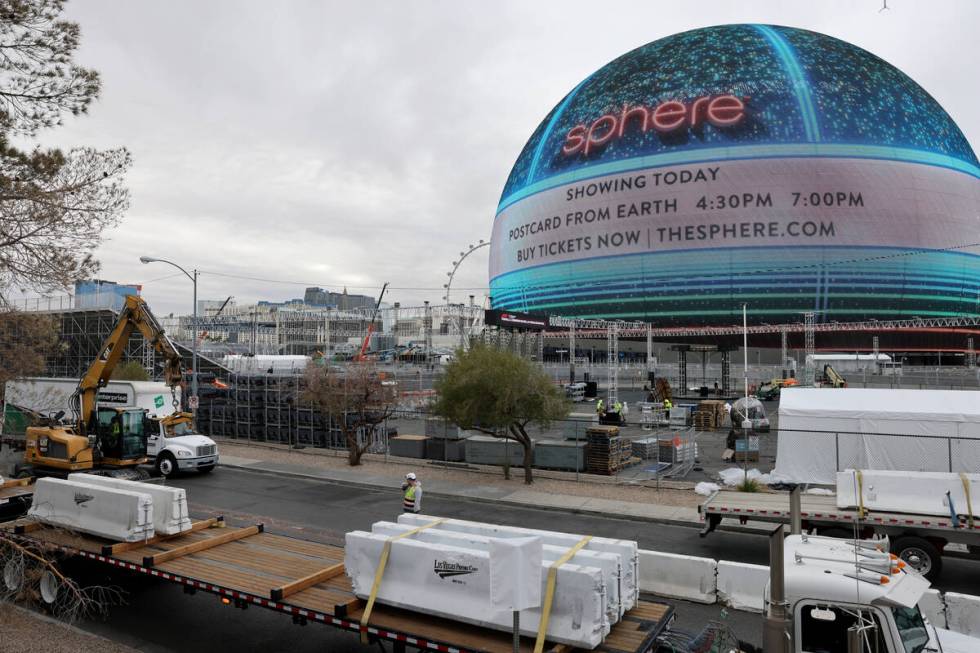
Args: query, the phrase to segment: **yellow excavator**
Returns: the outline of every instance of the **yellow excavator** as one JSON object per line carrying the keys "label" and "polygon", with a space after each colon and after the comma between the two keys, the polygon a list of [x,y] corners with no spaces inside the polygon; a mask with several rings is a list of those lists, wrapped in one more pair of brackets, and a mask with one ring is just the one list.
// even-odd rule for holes
{"label": "yellow excavator", "polygon": [[25,464],[19,467],[17,476],[64,476],[71,472],[86,472],[134,480],[145,480],[149,475],[137,466],[147,462],[147,435],[145,428],[145,410],[140,408],[99,407],[98,391],[107,384],[115,367],[121,360],[130,336],[138,330],[164,361],[164,381],[170,387],[176,403],[175,388],[181,384],[183,376],[182,358],[141,297],[128,295],[115,326],[81,380],[71,399],[71,408],[74,413],[71,425],[60,425],[61,413],[51,419],[49,425],[29,427],[26,431]]}

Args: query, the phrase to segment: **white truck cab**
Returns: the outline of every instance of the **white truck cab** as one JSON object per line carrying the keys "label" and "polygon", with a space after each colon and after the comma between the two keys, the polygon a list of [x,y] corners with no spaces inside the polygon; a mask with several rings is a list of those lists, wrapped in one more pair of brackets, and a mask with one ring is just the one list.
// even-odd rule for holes
{"label": "white truck cab", "polygon": [[182,471],[195,471],[206,473],[213,470],[219,459],[216,443],[210,438],[194,431],[191,413],[176,412],[162,417],[152,416],[147,418],[147,456],[153,464],[157,474],[169,478]]}
{"label": "white truck cab", "polygon": [[[917,605],[930,584],[926,579],[888,551],[888,540],[849,540],[802,535],[791,535],[785,539],[783,560],[785,625],[789,651],[794,653],[961,653],[980,651],[980,640],[934,627],[921,614]],[[766,592],[767,617],[774,614],[770,585]]]}

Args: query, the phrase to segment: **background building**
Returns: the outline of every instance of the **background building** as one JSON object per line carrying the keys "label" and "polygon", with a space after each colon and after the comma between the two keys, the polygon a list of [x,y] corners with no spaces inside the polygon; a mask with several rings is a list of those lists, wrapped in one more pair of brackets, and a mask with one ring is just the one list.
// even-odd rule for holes
{"label": "background building", "polygon": [[340,293],[325,290],[318,287],[308,287],[305,291],[303,301],[307,305],[333,307],[342,310],[347,310],[363,308],[374,308],[376,304],[375,298],[364,295],[354,295],[348,294],[346,288]]}
{"label": "background building", "polygon": [[122,284],[112,281],[93,279],[91,280],[79,281],[75,283],[75,289],[73,307],[77,309],[111,309],[117,311],[121,309],[124,304],[126,295],[139,295],[142,289],[141,285],[127,284]]}

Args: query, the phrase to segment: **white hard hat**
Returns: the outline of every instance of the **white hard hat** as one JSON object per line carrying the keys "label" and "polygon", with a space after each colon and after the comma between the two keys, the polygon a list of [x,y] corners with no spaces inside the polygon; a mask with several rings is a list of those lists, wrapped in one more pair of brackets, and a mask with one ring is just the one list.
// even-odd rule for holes
{"label": "white hard hat", "polygon": [[406,474],[406,479],[411,480],[416,480],[417,477],[416,477],[415,473],[409,472],[411,473]]}

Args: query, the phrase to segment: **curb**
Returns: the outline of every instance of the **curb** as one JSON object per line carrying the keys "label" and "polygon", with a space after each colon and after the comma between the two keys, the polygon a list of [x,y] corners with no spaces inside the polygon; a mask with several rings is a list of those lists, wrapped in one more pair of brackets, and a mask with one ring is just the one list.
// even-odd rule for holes
{"label": "curb", "polygon": [[[700,529],[704,526],[701,521],[667,518],[639,516],[585,508],[572,508],[559,506],[535,505],[504,499],[494,499],[465,496],[436,491],[426,490],[425,495],[433,497],[499,505],[532,510],[541,510],[624,520]],[[269,475],[274,475],[371,490],[398,493],[390,486],[380,485],[369,483],[328,478],[301,472],[285,471],[219,462],[219,467]],[[729,524],[721,524],[714,530],[727,532],[758,535],[767,534],[770,531],[754,527]]]}

